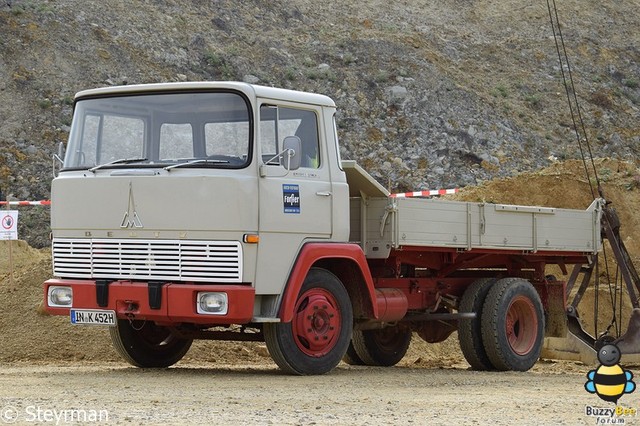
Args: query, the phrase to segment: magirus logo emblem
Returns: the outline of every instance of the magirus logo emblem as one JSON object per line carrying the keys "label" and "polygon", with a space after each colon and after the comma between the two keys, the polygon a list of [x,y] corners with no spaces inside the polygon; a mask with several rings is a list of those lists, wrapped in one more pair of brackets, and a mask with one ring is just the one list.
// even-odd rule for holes
{"label": "magirus logo emblem", "polygon": [[128,208],[125,212],[122,221],[120,225],[121,228],[143,228],[144,226],[140,218],[137,213],[134,198],[133,191],[131,181],[129,187],[129,191]]}

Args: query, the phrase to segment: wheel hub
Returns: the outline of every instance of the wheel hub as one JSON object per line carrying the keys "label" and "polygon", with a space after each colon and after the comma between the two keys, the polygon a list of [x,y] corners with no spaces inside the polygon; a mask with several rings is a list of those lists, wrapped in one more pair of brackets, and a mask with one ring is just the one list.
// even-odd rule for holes
{"label": "wheel hub", "polygon": [[519,355],[525,355],[529,353],[535,345],[537,335],[538,323],[535,309],[531,300],[523,296],[517,296],[511,303],[507,311],[507,315],[505,324],[507,340],[512,350]]}
{"label": "wheel hub", "polygon": [[309,356],[320,357],[329,353],[335,344],[340,333],[340,329],[341,319],[337,302],[331,293],[321,288],[315,288],[309,290],[303,294],[297,302],[296,311],[296,315],[292,324],[294,338],[298,347]]}

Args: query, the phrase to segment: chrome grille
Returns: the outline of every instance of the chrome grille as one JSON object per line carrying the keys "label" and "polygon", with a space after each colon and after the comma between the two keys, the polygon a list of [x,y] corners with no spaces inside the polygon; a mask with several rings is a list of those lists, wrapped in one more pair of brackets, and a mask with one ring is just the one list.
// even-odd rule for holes
{"label": "chrome grille", "polygon": [[96,279],[101,278],[116,279],[185,281],[208,282],[242,282],[242,248],[240,243],[235,241],[164,240],[112,239],[54,239],[52,248],[54,274],[59,277]]}

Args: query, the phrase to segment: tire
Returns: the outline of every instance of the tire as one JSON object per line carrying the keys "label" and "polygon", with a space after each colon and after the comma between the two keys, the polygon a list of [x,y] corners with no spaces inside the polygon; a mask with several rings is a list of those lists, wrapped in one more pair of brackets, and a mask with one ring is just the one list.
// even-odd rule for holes
{"label": "tire", "polygon": [[458,337],[461,350],[465,358],[473,370],[487,371],[495,369],[486,353],[483,342],[481,325],[482,321],[483,307],[486,297],[491,287],[497,280],[494,278],[484,278],[475,281],[466,289],[462,296],[459,306],[458,312],[476,312],[476,317],[472,319],[463,319],[458,322]]}
{"label": "tire", "polygon": [[338,278],[329,271],[319,268],[311,268],[306,277],[296,301],[293,320],[289,323],[265,323],[263,329],[265,341],[270,354],[278,366],[287,373],[298,375],[310,375],[325,374],[336,367],[347,351],[352,333],[353,315],[351,302],[348,293]]}
{"label": "tire", "polygon": [[489,290],[483,307],[482,324],[482,336],[485,350],[491,362],[497,370],[527,371],[538,361],[541,352],[544,334],[544,316],[542,304],[539,296],[534,287],[526,280],[519,278],[506,278],[499,281]]}
{"label": "tire", "polygon": [[392,366],[398,363],[405,355],[409,347],[412,335],[411,329],[407,327],[394,326],[382,329],[370,330],[354,330],[352,340],[353,347],[357,355],[366,365],[375,366]]}
{"label": "tire", "polygon": [[349,365],[360,366],[366,365],[364,361],[360,358],[356,352],[354,347],[353,346],[353,342],[350,342],[350,343],[346,352],[342,360],[343,361]]}
{"label": "tire", "polygon": [[144,368],[162,368],[170,366],[182,359],[189,349],[192,343],[192,339],[180,338],[172,334],[168,328],[155,325],[155,323],[147,321],[133,321],[118,319],[116,327],[110,327],[110,334],[114,347],[120,356],[132,365]]}

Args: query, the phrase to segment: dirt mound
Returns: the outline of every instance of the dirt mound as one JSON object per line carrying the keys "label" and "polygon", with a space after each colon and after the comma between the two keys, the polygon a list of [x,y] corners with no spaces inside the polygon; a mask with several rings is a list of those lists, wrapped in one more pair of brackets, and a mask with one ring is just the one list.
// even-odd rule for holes
{"label": "dirt mound", "polygon": [[0,277],[10,272],[11,263],[13,263],[14,271],[18,271],[44,258],[48,257],[48,251],[42,251],[32,248],[24,241],[0,241]]}
{"label": "dirt mound", "polygon": [[[111,346],[108,330],[98,327],[71,326],[67,317],[48,316],[42,312],[42,283],[51,276],[50,252],[33,249],[23,242],[13,242],[14,286],[10,287],[8,269],[8,242],[0,242],[0,334],[2,341],[0,348],[0,362],[26,361],[30,362],[49,361],[121,361]],[[586,208],[592,199],[582,165],[577,161],[557,164],[535,173],[526,173],[513,178],[491,181],[479,187],[466,188],[454,198],[461,200],[576,208]],[[596,166],[605,188],[605,193],[618,210],[623,225],[620,231],[637,265],[640,237],[635,233],[640,219],[636,213],[640,207],[639,175],[637,167],[631,163],[609,160],[598,160]],[[225,364],[273,364],[263,343],[245,343],[197,341],[182,362],[201,362]],[[449,367],[459,366],[463,369],[466,364],[458,348],[456,334],[441,344],[427,344],[415,336],[410,349],[401,366]],[[602,321],[598,326],[601,331],[609,324],[611,311],[606,312],[610,297],[606,285],[599,291]],[[592,328],[594,291],[590,289],[585,295],[580,311],[581,316]],[[628,318],[628,305],[622,314]]]}

